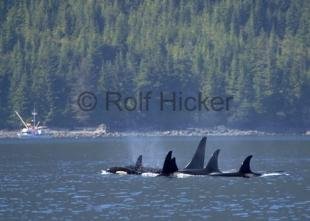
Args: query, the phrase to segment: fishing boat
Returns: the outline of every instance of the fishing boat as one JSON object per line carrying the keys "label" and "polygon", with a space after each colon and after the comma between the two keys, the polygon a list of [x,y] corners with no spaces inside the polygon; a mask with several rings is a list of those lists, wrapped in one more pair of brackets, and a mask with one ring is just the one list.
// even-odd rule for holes
{"label": "fishing boat", "polygon": [[36,124],[36,117],[38,113],[36,111],[34,106],[34,108],[32,112],[33,119],[32,117],[32,124],[24,121],[20,114],[16,111],[15,112],[18,117],[24,126],[24,128],[22,128],[20,132],[17,133],[18,137],[23,138],[45,138],[50,137],[47,131],[48,131],[47,127],[45,126],[40,126],[40,122],[39,120]]}

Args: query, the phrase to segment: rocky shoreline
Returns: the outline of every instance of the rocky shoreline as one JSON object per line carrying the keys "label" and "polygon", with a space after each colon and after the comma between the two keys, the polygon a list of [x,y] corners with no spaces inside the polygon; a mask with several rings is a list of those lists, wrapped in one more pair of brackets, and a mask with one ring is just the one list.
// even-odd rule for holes
{"label": "rocky shoreline", "polygon": [[[89,138],[112,137],[134,136],[138,137],[151,136],[206,136],[204,135],[213,136],[265,136],[288,135],[303,135],[310,136],[310,130],[302,134],[298,133],[294,134],[273,133],[254,130],[244,130],[230,129],[223,127],[218,127],[210,129],[193,128],[182,130],[153,131],[141,132],[142,131],[122,132],[110,132],[100,127],[98,128],[88,128],[71,130],[63,129],[48,129],[47,132],[48,136],[52,138]],[[18,138],[17,134],[19,131],[0,130],[0,139],[9,138]]]}

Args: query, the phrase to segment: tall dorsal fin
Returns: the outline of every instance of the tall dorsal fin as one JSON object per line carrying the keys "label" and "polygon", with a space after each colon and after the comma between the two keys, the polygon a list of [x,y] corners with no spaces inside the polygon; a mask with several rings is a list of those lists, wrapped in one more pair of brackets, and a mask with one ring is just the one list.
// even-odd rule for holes
{"label": "tall dorsal fin", "polygon": [[171,161],[172,151],[169,151],[165,158],[165,159],[162,170],[161,174],[164,175],[170,175],[172,170],[171,169]]}
{"label": "tall dorsal fin", "polygon": [[138,169],[142,167],[142,155],[138,155],[140,156],[138,157],[135,165],[135,169]]}
{"label": "tall dorsal fin", "polygon": [[250,162],[252,157],[252,155],[250,155],[246,157],[241,166],[239,170],[239,172],[244,174],[248,173],[252,173],[250,166]]}
{"label": "tall dorsal fin", "polygon": [[203,169],[204,165],[205,151],[206,147],[206,143],[207,137],[203,137],[200,142],[192,159],[186,166],[185,169]]}
{"label": "tall dorsal fin", "polygon": [[218,157],[220,150],[221,149],[217,149],[216,152],[215,150],[212,156],[207,164],[207,165],[205,169],[206,170],[210,173],[216,172],[220,172],[219,168],[218,167]]}

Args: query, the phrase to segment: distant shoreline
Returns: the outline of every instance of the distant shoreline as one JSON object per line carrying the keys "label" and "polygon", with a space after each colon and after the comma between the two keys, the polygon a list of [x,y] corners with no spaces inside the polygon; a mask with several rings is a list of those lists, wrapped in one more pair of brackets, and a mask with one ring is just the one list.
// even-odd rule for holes
{"label": "distant shoreline", "polygon": [[[124,137],[128,136],[139,137],[164,136],[206,136],[204,135],[213,136],[266,136],[289,135],[301,135],[310,136],[310,131],[303,133],[285,133],[267,132],[255,130],[246,130],[228,129],[224,127],[218,127],[220,128],[208,129],[194,128],[190,129],[180,130],[153,131],[141,132],[142,131],[120,132],[111,132],[103,130],[99,128],[89,128],[69,130],[65,129],[48,129],[47,131],[48,135],[52,138],[89,138],[112,137]],[[19,138],[17,134],[20,131],[14,130],[0,130],[0,139],[9,138]]]}

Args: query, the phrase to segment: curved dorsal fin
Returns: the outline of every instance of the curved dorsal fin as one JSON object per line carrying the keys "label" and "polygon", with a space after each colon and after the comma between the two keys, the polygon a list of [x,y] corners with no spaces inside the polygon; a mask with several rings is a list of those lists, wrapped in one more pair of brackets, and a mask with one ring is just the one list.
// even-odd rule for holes
{"label": "curved dorsal fin", "polygon": [[171,173],[170,170],[171,172],[170,166],[171,168],[171,161],[172,151],[169,151],[165,158],[165,159],[162,170],[161,174],[165,175],[169,175]]}
{"label": "curved dorsal fin", "polygon": [[138,155],[140,156],[138,157],[135,165],[135,169],[138,169],[142,167],[142,155]]}
{"label": "curved dorsal fin", "polygon": [[252,173],[250,166],[250,162],[252,157],[252,155],[250,155],[246,157],[241,166],[239,170],[240,173],[244,173],[244,174],[248,173]]}
{"label": "curved dorsal fin", "polygon": [[200,142],[192,159],[186,166],[185,169],[203,169],[204,165],[205,151],[206,147],[206,143],[207,137],[203,137]]}
{"label": "curved dorsal fin", "polygon": [[206,170],[210,173],[216,172],[220,172],[219,168],[218,167],[218,157],[220,150],[221,149],[217,149],[213,154],[206,166],[205,169]]}

